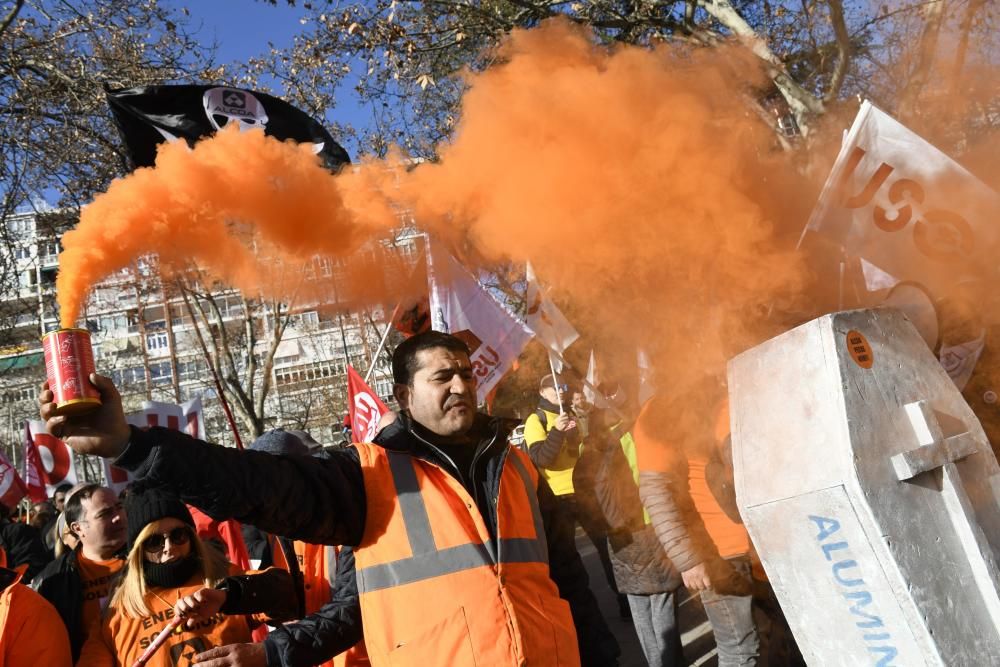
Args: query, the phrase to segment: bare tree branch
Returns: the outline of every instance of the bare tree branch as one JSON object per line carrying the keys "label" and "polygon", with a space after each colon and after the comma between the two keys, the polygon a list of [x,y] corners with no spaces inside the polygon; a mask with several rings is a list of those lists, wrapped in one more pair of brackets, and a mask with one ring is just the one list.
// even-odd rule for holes
{"label": "bare tree branch", "polygon": [[0,37],[2,35],[18,15],[24,4],[24,0],[16,0],[15,4],[4,18],[0,22]]}
{"label": "bare tree branch", "polygon": [[938,37],[944,14],[945,0],[935,0],[925,6],[922,11],[924,23],[917,49],[916,62],[907,79],[907,83],[903,90],[897,109],[901,117],[909,117],[915,114],[918,101],[926,83],[929,78],[938,44]]}
{"label": "bare tree branch", "polygon": [[838,53],[837,63],[830,81],[829,87],[824,97],[824,102],[828,103],[836,99],[840,91],[850,64],[851,52],[852,48],[844,16],[842,2],[841,0],[828,0],[831,22],[836,38]]}

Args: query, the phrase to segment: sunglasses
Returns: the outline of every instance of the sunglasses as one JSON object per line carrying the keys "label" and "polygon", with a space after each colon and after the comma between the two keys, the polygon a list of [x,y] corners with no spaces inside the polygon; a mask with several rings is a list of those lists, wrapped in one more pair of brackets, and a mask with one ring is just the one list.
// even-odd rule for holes
{"label": "sunglasses", "polygon": [[151,535],[142,544],[142,549],[148,553],[158,553],[162,551],[165,545],[167,538],[174,546],[179,546],[188,543],[190,536],[190,530],[185,527],[176,527],[168,533]]}
{"label": "sunglasses", "polygon": [[561,392],[567,392],[569,389],[569,385],[565,384],[558,384],[560,385],[556,385],[556,389]]}

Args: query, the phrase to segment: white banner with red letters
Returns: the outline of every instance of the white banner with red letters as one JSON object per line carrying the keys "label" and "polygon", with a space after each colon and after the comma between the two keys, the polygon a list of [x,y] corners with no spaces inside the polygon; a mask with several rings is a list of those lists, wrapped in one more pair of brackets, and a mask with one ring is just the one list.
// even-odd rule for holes
{"label": "white banner with red letters", "polygon": [[477,383],[477,402],[483,403],[489,393],[517,359],[534,334],[519,319],[487,292],[471,274],[448,253],[431,244],[430,260],[430,300],[433,329],[453,335],[463,340],[470,350],[470,358]]}
{"label": "white banner with red letters", "polygon": [[[180,404],[151,401],[144,401],[142,410],[125,416],[128,423],[140,428],[161,427],[185,432],[194,437],[202,440],[206,439],[204,425],[202,399],[198,397],[190,401]],[[117,494],[131,482],[131,477],[128,472],[114,466],[106,459],[102,459],[106,485]]]}
{"label": "white banner with red letters", "polygon": [[846,136],[837,159],[805,230],[820,233],[842,247],[849,257],[862,258],[897,279],[921,283],[935,299],[947,294],[948,289],[968,275],[980,273],[983,266],[992,266],[1000,240],[1000,226],[994,224],[1000,214],[1000,196],[954,160],[866,100]]}

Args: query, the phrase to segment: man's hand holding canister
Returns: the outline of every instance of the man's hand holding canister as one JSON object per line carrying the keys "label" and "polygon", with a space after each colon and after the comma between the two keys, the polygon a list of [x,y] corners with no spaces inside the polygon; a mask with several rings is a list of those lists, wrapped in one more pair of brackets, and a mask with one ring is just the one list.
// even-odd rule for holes
{"label": "man's hand holding canister", "polygon": [[101,375],[91,374],[89,380],[100,393],[101,405],[91,412],[73,416],[60,416],[56,414],[56,406],[53,393],[50,389],[48,383],[43,384],[38,398],[41,418],[45,421],[48,432],[55,437],[62,439],[77,453],[94,455],[106,458],[117,458],[127,446],[131,435],[130,428],[125,418],[120,395],[110,379]]}

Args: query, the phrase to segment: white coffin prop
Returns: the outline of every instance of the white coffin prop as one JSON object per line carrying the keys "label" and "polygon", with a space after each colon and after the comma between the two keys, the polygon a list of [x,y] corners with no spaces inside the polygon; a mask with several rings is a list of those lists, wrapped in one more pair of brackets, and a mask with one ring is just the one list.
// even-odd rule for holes
{"label": "white coffin prop", "polygon": [[910,322],[899,311],[883,309],[836,313],[805,324],[736,357],[728,364],[736,490],[740,511],[805,658],[812,665],[1000,665],[1000,590],[996,555],[1000,544],[1000,509],[996,493],[1000,470],[978,420]]}

